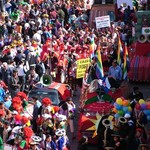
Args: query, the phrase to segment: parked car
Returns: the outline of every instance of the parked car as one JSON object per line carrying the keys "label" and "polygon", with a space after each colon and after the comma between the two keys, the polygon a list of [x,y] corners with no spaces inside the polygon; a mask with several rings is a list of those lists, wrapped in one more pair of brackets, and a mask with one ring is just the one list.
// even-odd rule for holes
{"label": "parked car", "polygon": [[53,82],[48,86],[39,86],[39,85],[34,88],[28,93],[28,97],[29,103],[25,112],[24,112],[26,116],[29,116],[27,117],[32,118],[33,106],[32,97],[34,96],[38,97],[38,99],[41,103],[42,101],[42,99],[46,97],[50,98],[52,102],[52,105],[57,106],[58,106],[60,102],[65,101],[70,97],[72,96],[72,93],[71,88],[68,84],[64,84],[55,82]]}

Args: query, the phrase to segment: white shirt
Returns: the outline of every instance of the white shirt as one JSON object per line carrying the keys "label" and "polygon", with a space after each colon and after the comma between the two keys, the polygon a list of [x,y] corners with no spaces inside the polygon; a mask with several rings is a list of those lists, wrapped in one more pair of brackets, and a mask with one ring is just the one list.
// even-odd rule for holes
{"label": "white shirt", "polygon": [[24,70],[24,66],[22,65],[23,64],[19,65],[18,69],[17,67],[18,72],[18,76],[24,76],[25,74]]}

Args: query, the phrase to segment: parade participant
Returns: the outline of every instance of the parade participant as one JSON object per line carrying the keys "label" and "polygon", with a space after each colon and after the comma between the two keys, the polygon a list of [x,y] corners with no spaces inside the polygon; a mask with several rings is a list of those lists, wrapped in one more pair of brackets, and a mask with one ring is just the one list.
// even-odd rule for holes
{"label": "parade participant", "polygon": [[15,95],[20,98],[22,102],[22,106],[25,111],[28,105],[28,97],[26,93],[22,92],[19,92]]}
{"label": "parade participant", "polygon": [[119,87],[122,81],[122,70],[120,66],[118,64],[117,66],[117,61],[115,60],[113,60],[112,65],[109,69],[108,74],[108,76],[111,76],[116,80],[112,82],[116,82],[114,83],[116,88]]}
{"label": "parade participant", "polygon": [[56,150],[56,145],[54,141],[53,140],[51,135],[46,135],[46,137],[45,142],[44,140],[41,144],[41,147],[45,150]]}
{"label": "parade participant", "polygon": [[97,79],[96,72],[97,60],[96,56],[95,58],[92,58],[91,66],[89,67],[88,72],[88,76],[87,83],[89,83],[95,79]]}
{"label": "parade participant", "polygon": [[140,150],[149,150],[149,148],[147,144],[140,144],[139,149]]}
{"label": "parade participant", "polygon": [[68,150],[67,146],[69,145],[69,140],[66,134],[66,133],[65,129],[58,129],[55,131],[56,139],[56,146],[58,150]]}
{"label": "parade participant", "polygon": [[140,101],[139,100],[144,98],[143,95],[143,94],[139,89],[138,87],[133,87],[133,91],[134,92],[130,93],[129,97],[132,99],[135,99],[136,101]]}
{"label": "parade participant", "polygon": [[88,138],[85,136],[84,136],[79,140],[78,145],[78,150],[88,150],[87,143],[88,145]]}
{"label": "parade participant", "polygon": [[11,130],[10,123],[8,121],[4,121],[4,125],[3,136],[3,142],[6,143],[9,137],[10,133],[12,129]]}
{"label": "parade participant", "polygon": [[74,122],[73,124],[74,116],[74,110],[75,104],[74,106],[73,102],[68,102],[70,103],[67,102],[63,103],[60,107],[59,114],[65,115],[67,119],[68,123],[70,127],[70,131],[72,135],[72,140],[76,139],[75,138],[74,133]]}
{"label": "parade participant", "polygon": [[115,150],[121,150],[120,147],[120,137],[118,133],[116,132],[117,133],[113,132],[115,133],[111,135],[113,138],[113,146]]}
{"label": "parade participant", "polygon": [[137,128],[136,131],[136,137],[137,147],[141,146],[139,145],[141,144],[145,144],[146,143],[146,139],[144,139],[144,132],[141,128]]}

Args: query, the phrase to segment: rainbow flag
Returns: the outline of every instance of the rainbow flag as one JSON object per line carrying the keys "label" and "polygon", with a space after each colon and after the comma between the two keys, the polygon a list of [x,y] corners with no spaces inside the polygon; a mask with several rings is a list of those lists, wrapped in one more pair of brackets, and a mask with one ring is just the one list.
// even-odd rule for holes
{"label": "rainbow flag", "polygon": [[123,50],[120,38],[118,35],[118,47],[117,58],[117,62],[120,67],[122,62],[121,59],[121,58],[123,55]]}
{"label": "rainbow flag", "polygon": [[103,68],[101,54],[100,49],[101,51],[101,47],[99,44],[96,52],[96,55],[95,55],[97,59],[96,73],[96,75],[98,79],[102,79],[104,76]]}
{"label": "rainbow flag", "polygon": [[127,70],[129,63],[129,58],[128,53],[127,44],[125,42],[125,47],[124,58],[123,71],[123,79],[126,80],[127,80],[127,72],[128,68]]}
{"label": "rainbow flag", "polygon": [[91,39],[90,48],[90,58],[92,59],[95,55],[95,46],[94,35]]}

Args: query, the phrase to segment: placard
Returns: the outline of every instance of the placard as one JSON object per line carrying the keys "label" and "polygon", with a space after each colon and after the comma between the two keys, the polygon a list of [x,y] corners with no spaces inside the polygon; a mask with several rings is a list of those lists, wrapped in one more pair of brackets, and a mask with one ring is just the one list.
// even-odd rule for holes
{"label": "placard", "polygon": [[117,0],[117,6],[119,9],[121,5],[122,6],[125,8],[129,5],[132,10],[133,6],[132,0]]}
{"label": "placard", "polygon": [[81,59],[77,60],[77,64],[76,77],[77,79],[82,78],[84,77],[85,73],[85,72],[87,68],[90,64],[90,58],[85,58],[87,59]]}
{"label": "placard", "polygon": [[106,27],[110,27],[110,16],[108,15],[106,16],[96,17],[95,19],[96,25],[97,30],[98,29]]}

